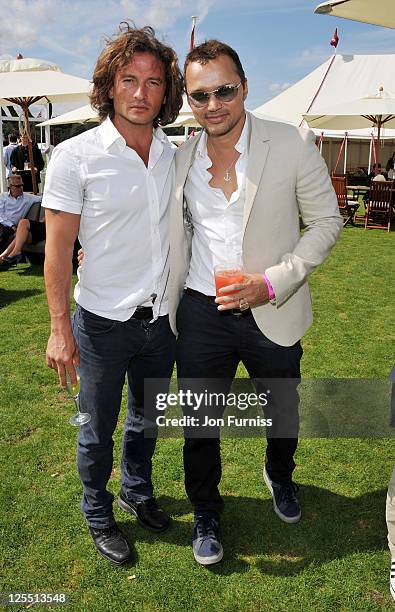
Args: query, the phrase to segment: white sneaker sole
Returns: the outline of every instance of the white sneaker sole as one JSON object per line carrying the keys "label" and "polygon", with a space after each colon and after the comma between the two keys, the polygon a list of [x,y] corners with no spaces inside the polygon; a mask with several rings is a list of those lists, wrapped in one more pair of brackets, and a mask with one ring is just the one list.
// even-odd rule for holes
{"label": "white sneaker sole", "polygon": [[217,555],[210,557],[201,557],[194,551],[193,550],[195,560],[201,565],[205,566],[207,565],[211,565],[217,563],[221,561],[223,557],[223,549],[221,544],[221,548]]}
{"label": "white sneaker sole", "polygon": [[292,517],[288,517],[281,513],[277,506],[276,506],[274,494],[272,484],[264,465],[263,472],[263,477],[264,481],[270,492],[272,496],[273,502],[273,507],[275,512],[280,519],[284,522],[291,524],[299,522],[301,518],[301,511],[298,516]]}

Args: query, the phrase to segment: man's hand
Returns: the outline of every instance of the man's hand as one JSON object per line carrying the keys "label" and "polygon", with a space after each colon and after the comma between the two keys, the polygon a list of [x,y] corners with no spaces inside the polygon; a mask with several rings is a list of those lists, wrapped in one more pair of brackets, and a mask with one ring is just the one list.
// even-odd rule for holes
{"label": "man's hand", "polygon": [[58,372],[59,380],[62,387],[66,387],[66,369],[69,374],[70,378],[72,384],[76,384],[77,380],[76,367],[79,367],[79,350],[72,333],[70,325],[58,331],[52,331],[48,341],[46,355],[46,362],[48,366]]}
{"label": "man's hand", "polygon": [[[238,309],[240,306],[240,300],[244,306],[247,302],[251,308],[265,304],[269,301],[269,295],[267,286],[261,274],[246,274],[245,272],[243,282],[223,287],[219,290],[221,297],[217,297],[215,301],[218,305],[218,310],[222,311],[232,309]],[[232,295],[225,295],[231,293],[232,291]]]}
{"label": "man's hand", "polygon": [[81,267],[83,262],[84,256],[84,252],[82,248],[81,247],[78,251],[77,256],[78,266]]}

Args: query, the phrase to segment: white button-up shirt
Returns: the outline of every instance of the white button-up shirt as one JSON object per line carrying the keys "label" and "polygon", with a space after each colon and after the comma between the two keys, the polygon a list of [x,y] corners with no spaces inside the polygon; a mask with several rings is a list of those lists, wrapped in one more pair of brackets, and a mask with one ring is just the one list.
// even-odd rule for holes
{"label": "white button-up shirt", "polygon": [[173,159],[175,150],[161,129],[154,129],[147,168],[137,153],[129,146],[108,117],[100,126],[62,143],[54,149],[47,171],[43,202],[44,207],[81,215],[79,239],[84,250],[84,261],[78,273],[78,280],[74,294],[76,302],[89,311],[104,317],[121,321],[129,320],[138,305],[153,305],[154,318],[168,313],[167,296],[169,237],[169,202],[174,183],[174,170]]}
{"label": "white button-up shirt", "polygon": [[213,165],[207,153],[207,134],[203,133],[197,146],[194,161],[189,172],[184,191],[184,195],[192,220],[193,228],[192,253],[189,271],[186,281],[186,286],[208,295],[215,295],[215,286],[213,269],[215,265],[230,262],[242,262],[243,219],[245,196],[245,179],[248,160],[249,126],[247,117],[242,132],[235,147],[240,154],[235,166],[238,187],[228,202],[221,188],[210,187],[209,183],[213,177],[207,169]]}

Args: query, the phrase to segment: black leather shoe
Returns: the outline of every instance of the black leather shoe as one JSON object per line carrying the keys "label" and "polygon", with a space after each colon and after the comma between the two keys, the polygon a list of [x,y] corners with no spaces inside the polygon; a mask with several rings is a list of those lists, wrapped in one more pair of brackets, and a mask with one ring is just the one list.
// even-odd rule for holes
{"label": "black leather shoe", "polygon": [[133,555],[131,547],[127,540],[116,524],[110,528],[100,529],[89,527],[89,529],[95,545],[99,553],[107,560],[116,565],[121,565],[132,561]]}
{"label": "black leather shoe", "polygon": [[170,523],[170,519],[163,509],[159,508],[155,499],[153,498],[139,502],[128,500],[122,491],[121,491],[118,498],[118,504],[120,508],[126,512],[134,514],[142,527],[155,532],[161,532],[168,528]]}

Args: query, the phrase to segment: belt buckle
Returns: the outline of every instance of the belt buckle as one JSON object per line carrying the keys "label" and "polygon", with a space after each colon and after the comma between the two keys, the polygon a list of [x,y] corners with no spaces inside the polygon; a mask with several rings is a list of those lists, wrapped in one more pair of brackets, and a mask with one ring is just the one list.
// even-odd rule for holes
{"label": "belt buckle", "polygon": [[231,314],[234,316],[238,317],[242,316],[243,312],[241,310],[237,309],[231,309]]}

